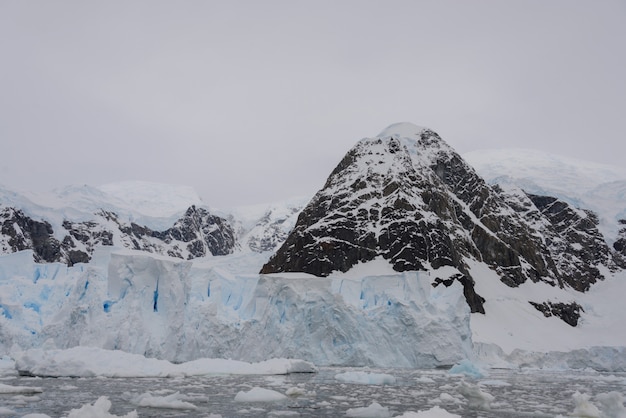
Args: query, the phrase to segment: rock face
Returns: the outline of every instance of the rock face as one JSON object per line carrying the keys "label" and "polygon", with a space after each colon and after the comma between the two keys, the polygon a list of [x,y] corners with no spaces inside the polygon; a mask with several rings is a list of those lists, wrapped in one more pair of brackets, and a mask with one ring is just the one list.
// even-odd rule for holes
{"label": "rock face", "polygon": [[584,312],[584,309],[578,304],[574,302],[570,303],[562,303],[544,302],[542,303],[528,302],[538,310],[543,313],[545,317],[556,316],[574,328],[578,323],[581,311]]}
{"label": "rock face", "polygon": [[51,226],[48,222],[36,221],[25,215],[21,210],[9,207],[5,207],[0,212],[0,233],[1,231],[0,243],[3,253],[32,249],[34,252],[35,261],[40,262],[48,262],[57,261],[62,257],[61,243],[53,237],[53,231]]}
{"label": "rock face", "polygon": [[549,227],[541,229],[546,237],[546,243],[563,281],[571,287],[579,291],[585,291],[602,276],[598,268],[600,266],[607,266],[613,270],[615,266],[612,253],[598,230],[599,221],[595,213],[575,208],[558,199],[544,196],[528,195],[533,204],[549,223]]}
{"label": "rock face", "polygon": [[235,234],[228,221],[223,218],[210,214],[206,209],[191,206],[179,220],[170,228],[164,231],[154,231],[149,228],[132,223],[129,225],[121,223],[113,213],[105,212],[100,213],[108,220],[114,222],[122,233],[121,240],[126,247],[134,249],[157,253],[179,258],[190,259],[211,255],[225,255],[231,253],[235,247]]}
{"label": "rock face", "polygon": [[626,219],[620,219],[619,222],[620,226],[621,226],[617,240],[614,242],[613,247],[621,256],[626,257]]}
{"label": "rock face", "polygon": [[293,230],[284,243],[262,269],[261,273],[304,272],[323,277],[334,271],[346,271],[358,263],[381,257],[388,260],[396,271],[417,270],[436,270],[445,266],[454,267],[448,277],[438,277],[432,285],[458,280],[463,284],[466,298],[472,312],[484,312],[483,300],[474,290],[474,281],[468,267],[468,260],[483,262],[496,271],[505,284],[514,287],[528,281],[543,281],[552,285],[567,286],[583,291],[602,276],[597,266],[613,266],[612,253],[597,230],[597,221],[592,214],[580,211],[554,199],[507,192],[487,185],[468,164],[433,131],[410,124],[393,125],[375,138],[363,139],[352,148],[330,175],[326,183],[301,213]]}
{"label": "rock face", "polygon": [[71,265],[81,262],[88,262],[96,247],[118,245],[122,247],[186,259],[191,259],[211,255],[224,255],[232,253],[236,246],[235,232],[227,220],[209,213],[206,209],[192,206],[169,229],[162,231],[155,231],[132,222],[126,223],[122,222],[115,213],[103,210],[95,214],[92,220],[79,222],[64,220],[62,224],[61,239],[55,238],[55,232],[49,222],[33,220],[18,209],[6,207],[0,211],[0,245],[3,253],[32,249],[36,262],[52,262],[59,261]]}

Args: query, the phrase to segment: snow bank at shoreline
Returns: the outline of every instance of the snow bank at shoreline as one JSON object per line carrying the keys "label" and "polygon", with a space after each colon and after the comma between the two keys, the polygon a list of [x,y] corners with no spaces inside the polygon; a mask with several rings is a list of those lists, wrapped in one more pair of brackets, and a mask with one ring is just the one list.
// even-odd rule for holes
{"label": "snow bank at shoreline", "polygon": [[54,350],[32,349],[17,354],[15,360],[15,369],[22,375],[45,377],[92,377],[96,376],[118,378],[145,377],[181,377],[220,374],[265,375],[281,375],[293,373],[314,373],[317,369],[313,364],[302,360],[292,359],[275,359],[254,363],[223,359],[200,359],[179,364],[175,364],[168,361],[150,358],[117,350],[108,350],[92,347],[75,347],[64,350]]}
{"label": "snow bank at shoreline", "polygon": [[[55,377],[166,378],[211,375],[284,375],[294,373],[316,373],[318,369],[314,364],[303,360],[293,359],[272,359],[254,363],[225,359],[211,359],[205,358],[177,364],[164,360],[146,357],[117,350],[108,350],[92,347],[75,347],[70,349],[58,350],[32,349],[14,354],[14,361],[5,356],[0,376],[20,375],[42,377]],[[626,372],[626,347],[595,347],[591,349],[581,349],[568,352],[531,352],[519,350],[507,355],[498,346],[477,344],[474,360],[464,360],[453,366],[452,370],[461,367],[478,367],[488,375],[488,369],[528,369],[565,371],[570,370],[594,370],[600,372]],[[394,380],[392,375],[361,372],[337,374],[337,379],[354,383],[381,384],[390,383]],[[465,373],[470,379],[473,375]]]}

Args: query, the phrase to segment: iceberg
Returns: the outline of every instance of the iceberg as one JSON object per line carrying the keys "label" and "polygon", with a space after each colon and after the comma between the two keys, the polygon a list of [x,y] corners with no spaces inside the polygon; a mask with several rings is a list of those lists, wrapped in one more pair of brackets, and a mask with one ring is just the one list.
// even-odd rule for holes
{"label": "iceberg", "polygon": [[255,387],[248,391],[242,391],[238,392],[234,399],[235,402],[277,402],[286,400],[287,396],[276,391],[263,388],[259,387]]}
{"label": "iceberg", "polygon": [[354,371],[342,373],[335,375],[335,379],[348,383],[365,384],[379,385],[388,384],[396,384],[396,378],[392,375],[381,373],[371,373],[360,371]]}
{"label": "iceberg", "polygon": [[392,416],[388,408],[383,406],[376,402],[374,402],[366,407],[353,408],[346,410],[346,416],[356,418],[389,418]]}

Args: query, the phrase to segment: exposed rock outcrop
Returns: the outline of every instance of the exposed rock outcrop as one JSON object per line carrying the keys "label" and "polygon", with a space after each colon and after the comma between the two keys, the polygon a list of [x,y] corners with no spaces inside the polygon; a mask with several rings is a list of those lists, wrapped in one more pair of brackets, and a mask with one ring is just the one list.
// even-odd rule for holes
{"label": "exposed rock outcrop", "polygon": [[32,248],[35,261],[40,262],[47,262],[60,261],[62,254],[62,248],[61,244],[53,235],[53,229],[49,222],[34,220],[24,214],[22,210],[9,207],[5,207],[0,212],[0,231],[2,235],[0,241],[3,253],[20,251]]}
{"label": "exposed rock outcrop", "polygon": [[599,270],[599,266],[605,266],[611,269],[616,268],[610,249],[598,229],[599,220],[593,212],[574,208],[570,205],[558,199],[544,196],[528,195],[535,206],[550,224],[550,227],[541,229],[552,258],[557,266],[559,275],[566,284],[579,291],[586,291],[594,283],[603,277]]}
{"label": "exposed rock outcrop", "polygon": [[[626,259],[626,219],[620,219],[619,222],[620,226],[621,226],[617,240],[614,242],[613,247],[616,252],[622,256],[622,260]],[[623,264],[622,267],[626,268]]]}
{"label": "exposed rock outcrop", "polygon": [[573,327],[577,326],[581,312],[585,311],[580,305],[574,302],[571,303],[549,302],[538,303],[534,302],[528,302],[538,310],[543,313],[545,317],[556,316],[568,324]]}

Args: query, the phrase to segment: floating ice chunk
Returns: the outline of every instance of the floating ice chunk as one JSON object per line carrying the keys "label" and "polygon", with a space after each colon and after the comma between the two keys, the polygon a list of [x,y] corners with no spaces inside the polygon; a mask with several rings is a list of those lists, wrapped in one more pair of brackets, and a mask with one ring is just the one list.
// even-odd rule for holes
{"label": "floating ice chunk", "polygon": [[274,402],[286,400],[287,396],[278,392],[271,390],[258,387],[253,387],[249,392],[242,391],[238,392],[234,399],[236,403],[237,402]]}
{"label": "floating ice chunk", "polygon": [[198,409],[195,405],[184,401],[184,397],[178,392],[165,396],[157,396],[150,393],[151,392],[147,392],[140,395],[133,400],[133,403],[139,406],[157,408],[175,409],[192,410]]}
{"label": "floating ice chunk", "polygon": [[575,417],[594,418],[601,418],[602,416],[599,409],[595,405],[589,401],[590,395],[585,393],[581,393],[577,391],[572,395],[572,397],[575,403],[575,408],[571,416]]}
{"label": "floating ice chunk", "polygon": [[478,385],[469,384],[465,382],[461,382],[457,388],[458,392],[465,397],[468,401],[470,408],[483,409],[490,409],[491,402],[495,399],[493,395],[482,391]]}
{"label": "floating ice chunk", "polygon": [[24,406],[30,403],[36,402],[40,402],[42,400],[41,397],[34,395],[30,396],[26,395],[19,395],[21,394],[16,395],[14,394],[11,398],[11,404],[13,405],[17,405]]}
{"label": "floating ice chunk", "polygon": [[297,387],[290,387],[285,393],[286,395],[290,397],[297,397],[302,396],[306,394],[306,392],[303,388]]}
{"label": "floating ice chunk", "polygon": [[295,359],[271,359],[255,363],[250,363],[241,361],[221,359],[200,359],[184,363],[178,366],[185,376],[212,374],[252,374],[283,375],[293,373],[313,373],[318,370],[313,364],[307,361]]}
{"label": "floating ice chunk", "polygon": [[366,407],[354,408],[348,409],[346,412],[346,416],[350,417],[365,418],[386,418],[391,417],[391,413],[387,407],[384,407],[374,401],[372,404]]}
{"label": "floating ice chunk", "polygon": [[335,375],[335,379],[345,382],[349,383],[366,384],[381,385],[386,384],[396,384],[396,379],[393,375],[378,373],[371,373],[360,371],[355,371],[353,372],[348,372],[342,373]]}
{"label": "floating ice chunk", "polygon": [[617,392],[610,392],[608,393],[602,393],[595,396],[595,400],[596,399],[603,416],[607,417],[616,418],[626,418],[626,409],[624,406],[624,398],[621,393]]}
{"label": "floating ice chunk", "polygon": [[0,383],[0,394],[27,394],[42,393],[43,389],[39,387],[14,386],[13,386]]}
{"label": "floating ice chunk", "polygon": [[484,380],[479,382],[479,385],[484,386],[491,386],[504,387],[511,386],[511,384],[507,382],[500,380]]}
{"label": "floating ice chunk", "polygon": [[275,417],[297,417],[301,414],[295,411],[270,411],[267,415],[268,418]]}
{"label": "floating ice chunk", "polygon": [[439,400],[444,403],[462,403],[462,401],[461,401],[450,394],[445,392],[442,392],[439,396]]}
{"label": "floating ice chunk", "polygon": [[479,379],[487,376],[488,373],[486,371],[470,361],[465,359],[458,363],[452,366],[452,367],[449,371],[450,374],[461,374],[473,378]]}
{"label": "floating ice chunk", "polygon": [[447,412],[446,410],[439,407],[440,406],[436,406],[428,410],[416,412],[405,412],[404,414],[394,417],[397,418],[461,418],[461,416]]}
{"label": "floating ice chunk", "polygon": [[[96,400],[93,405],[87,404],[78,409],[72,409],[68,415],[68,418],[110,418],[121,417],[109,413],[112,403],[106,396],[102,396]],[[127,414],[122,416],[124,418],[138,418],[138,415],[136,411],[132,411]]]}
{"label": "floating ice chunk", "polygon": [[10,415],[12,416],[16,415],[15,411],[12,410],[6,407],[4,407],[0,406],[0,416],[6,415]]}
{"label": "floating ice chunk", "polygon": [[[53,418],[49,416],[49,415],[41,413],[33,413],[31,414],[23,415],[22,418]],[[1,413],[0,413],[1,416],[3,414]],[[1,411],[1,407],[0,409]]]}
{"label": "floating ice chunk", "polygon": [[176,366],[166,360],[149,359],[140,355],[91,347],[78,346],[65,350],[52,350],[32,349],[15,355],[17,369],[20,373],[29,375],[51,377],[90,377],[94,376],[115,377],[167,377],[177,374]]}

